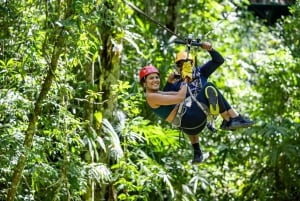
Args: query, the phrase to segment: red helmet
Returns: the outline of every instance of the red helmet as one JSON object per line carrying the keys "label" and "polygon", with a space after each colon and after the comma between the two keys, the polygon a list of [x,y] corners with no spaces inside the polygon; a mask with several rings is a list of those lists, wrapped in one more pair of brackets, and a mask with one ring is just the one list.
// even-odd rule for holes
{"label": "red helmet", "polygon": [[149,66],[145,66],[140,70],[139,77],[140,83],[144,77],[152,73],[158,73],[159,75],[159,72],[157,68],[151,65],[147,65]]}

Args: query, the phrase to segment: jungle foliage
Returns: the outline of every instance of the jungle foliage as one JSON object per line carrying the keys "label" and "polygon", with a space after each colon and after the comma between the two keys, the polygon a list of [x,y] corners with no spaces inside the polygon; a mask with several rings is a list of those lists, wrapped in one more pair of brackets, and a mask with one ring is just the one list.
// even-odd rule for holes
{"label": "jungle foliage", "polygon": [[[183,38],[191,34],[195,37],[201,36],[201,41],[211,41],[214,47],[227,59],[211,78],[229,101],[239,111],[257,122],[252,128],[231,132],[219,131],[213,134],[206,128],[200,135],[201,145],[205,152],[209,152],[211,156],[206,162],[196,166],[191,164],[192,151],[186,136],[152,114],[145,102],[143,92],[138,82],[138,71],[142,66],[151,63],[160,68],[162,85],[166,82],[165,78],[173,69],[175,52],[186,47],[169,42],[172,34],[132,9],[122,0],[77,0],[41,1],[9,0],[0,3],[0,200],[75,200],[93,201],[98,200],[176,200],[180,201],[203,200],[234,201],[243,200],[260,200],[295,201],[300,199],[300,101],[299,16],[300,0],[290,7],[291,15],[280,18],[276,24],[268,26],[247,10],[248,0],[238,1],[175,0],[163,1],[130,1],[144,12]],[[207,61],[210,57],[203,49],[192,48],[199,65]],[[216,121],[217,128],[222,123],[219,117]]]}

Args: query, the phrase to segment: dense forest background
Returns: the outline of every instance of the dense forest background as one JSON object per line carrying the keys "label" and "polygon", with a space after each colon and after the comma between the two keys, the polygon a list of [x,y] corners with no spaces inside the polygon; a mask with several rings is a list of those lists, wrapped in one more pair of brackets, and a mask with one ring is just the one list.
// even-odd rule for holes
{"label": "dense forest background", "polygon": [[[200,134],[201,145],[205,152],[210,152],[211,156],[206,162],[199,165],[191,165],[191,148],[186,136],[153,115],[145,103],[143,93],[138,83],[138,71],[142,66],[151,63],[160,68],[163,85],[169,72],[173,70],[175,53],[186,46],[172,43],[172,34],[120,0],[55,0],[51,1],[25,0],[2,0],[0,7],[0,200],[74,201],[129,200],[170,200],[175,201],[210,200],[223,201],[233,200],[293,201],[300,200],[300,89],[300,41],[300,0],[289,7],[290,15],[281,17],[274,23],[270,24],[248,11],[249,0],[233,1],[182,0],[130,1],[146,14],[180,36],[185,37],[191,34],[203,41],[209,41],[227,59],[211,78],[237,110],[256,121],[255,127],[242,130],[212,133],[206,129]],[[200,48],[192,48],[199,65],[211,58]],[[221,119],[217,118],[216,125],[218,129]]]}

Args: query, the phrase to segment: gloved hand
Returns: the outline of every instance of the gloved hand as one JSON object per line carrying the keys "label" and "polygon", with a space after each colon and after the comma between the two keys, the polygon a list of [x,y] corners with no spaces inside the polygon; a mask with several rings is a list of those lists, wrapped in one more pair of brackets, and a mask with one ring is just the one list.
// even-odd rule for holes
{"label": "gloved hand", "polygon": [[184,80],[186,78],[190,81],[192,81],[192,66],[190,61],[186,61],[186,63],[185,61],[182,67],[181,75]]}

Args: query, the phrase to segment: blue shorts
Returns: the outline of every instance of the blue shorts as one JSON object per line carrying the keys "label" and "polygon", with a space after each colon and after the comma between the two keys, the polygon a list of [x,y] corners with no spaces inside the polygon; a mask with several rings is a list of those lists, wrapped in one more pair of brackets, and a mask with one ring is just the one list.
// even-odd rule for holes
{"label": "blue shorts", "polygon": [[206,115],[205,114],[200,108],[197,104],[197,103],[193,101],[191,107],[186,107],[186,111],[181,120],[181,128],[183,132],[189,135],[196,135],[200,133],[205,127],[207,119]]}
{"label": "blue shorts", "polygon": [[[181,120],[181,128],[183,132],[189,135],[196,135],[200,133],[205,127],[206,126],[207,118],[205,114],[195,101],[192,101],[192,103],[191,107],[187,107],[185,108],[186,110]],[[230,109],[231,109],[231,107],[227,101],[220,92],[212,83],[208,82],[198,93],[196,97],[196,98],[199,102],[203,103],[208,106],[209,105],[208,100],[205,95],[205,88],[208,86],[212,86],[217,90],[218,94],[218,101],[220,109],[220,113],[222,113]]]}

